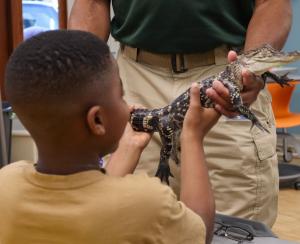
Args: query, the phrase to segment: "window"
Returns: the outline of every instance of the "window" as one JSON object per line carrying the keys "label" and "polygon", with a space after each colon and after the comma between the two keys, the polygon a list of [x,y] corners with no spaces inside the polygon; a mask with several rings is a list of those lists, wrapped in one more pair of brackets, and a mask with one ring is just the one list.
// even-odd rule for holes
{"label": "window", "polygon": [[58,29],[59,26],[58,4],[57,0],[49,2],[41,1],[33,1],[23,0],[22,3],[23,27],[23,36],[24,40],[41,32],[48,30]]}

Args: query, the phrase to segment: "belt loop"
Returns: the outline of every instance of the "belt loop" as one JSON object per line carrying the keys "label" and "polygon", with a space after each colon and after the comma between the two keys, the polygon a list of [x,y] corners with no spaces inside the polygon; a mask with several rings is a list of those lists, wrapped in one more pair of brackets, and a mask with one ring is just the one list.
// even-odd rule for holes
{"label": "belt loop", "polygon": [[226,45],[223,45],[214,49],[215,60],[215,64],[218,65],[223,65],[228,63],[227,57],[229,49],[228,49]]}
{"label": "belt loop", "polygon": [[185,58],[186,57],[182,54],[172,54],[171,57],[171,63],[172,69],[174,73],[183,73],[187,71],[188,69],[186,65]]}
{"label": "belt loop", "polygon": [[122,44],[123,48],[123,52],[124,52],[126,56],[135,61],[138,61],[138,48],[135,48]]}

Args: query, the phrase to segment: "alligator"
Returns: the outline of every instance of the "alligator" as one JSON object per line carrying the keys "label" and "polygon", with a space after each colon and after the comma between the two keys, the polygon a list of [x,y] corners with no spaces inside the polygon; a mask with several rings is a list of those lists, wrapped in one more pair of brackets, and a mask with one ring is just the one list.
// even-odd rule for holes
{"label": "alligator", "polygon": [[[203,107],[208,108],[214,107],[214,103],[206,94],[206,90],[211,87],[214,80],[220,80],[229,91],[230,99],[234,110],[246,118],[252,121],[252,126],[255,125],[260,129],[269,132],[260,122],[247,106],[243,104],[240,93],[243,89],[241,70],[245,68],[257,76],[261,76],[260,80],[265,83],[267,79],[272,79],[281,86],[288,85],[289,78],[285,75],[279,76],[269,71],[273,67],[284,65],[300,59],[300,52],[296,51],[287,53],[274,49],[270,44],[266,44],[258,48],[239,54],[236,60],[227,65],[223,71],[216,75],[211,76],[203,80],[197,81],[200,88],[200,101]],[[180,163],[177,153],[180,151],[179,140],[184,118],[189,106],[190,94],[190,89],[188,89],[178,97],[170,104],[162,108],[154,109],[149,109],[139,108],[132,111],[130,121],[134,130],[147,132],[151,133],[158,132],[160,136],[162,144],[158,169],[155,175],[168,184],[169,184],[169,176],[173,176],[170,171],[169,162],[170,157],[178,166]]]}

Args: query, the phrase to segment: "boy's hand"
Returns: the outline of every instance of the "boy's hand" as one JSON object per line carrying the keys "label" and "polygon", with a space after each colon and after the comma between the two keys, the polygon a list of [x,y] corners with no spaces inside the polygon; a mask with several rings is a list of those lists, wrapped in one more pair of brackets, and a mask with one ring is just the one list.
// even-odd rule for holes
{"label": "boy's hand", "polygon": [[208,171],[205,161],[205,156],[203,146],[203,140],[205,135],[217,121],[220,115],[214,108],[205,108],[201,107],[200,96],[200,90],[197,84],[193,84],[190,90],[190,105],[184,119],[183,128],[181,135],[181,181],[180,200],[188,207],[202,218],[205,224],[207,231],[207,243],[210,243],[213,229],[215,206],[213,194],[209,180]]}
{"label": "boy's hand", "polygon": [[[121,149],[126,148],[126,150],[139,150],[141,151],[146,147],[150,140],[152,136],[152,134],[144,132],[140,132],[133,130],[132,126],[131,125],[129,121],[126,126],[122,136],[119,142],[119,145],[117,151],[120,147]],[[129,105],[129,110],[131,113],[134,109],[141,108],[143,107],[139,105]]]}
{"label": "boy's hand", "polygon": [[[219,81],[213,81],[213,87],[208,89],[207,90],[207,95],[214,101],[216,105],[215,107],[219,112],[228,117],[233,117],[239,114],[234,111],[234,110],[230,100],[229,93],[228,89]],[[241,95],[243,103],[248,106],[252,104],[256,99],[260,91],[263,87],[263,82],[260,77],[256,76],[252,73],[245,69],[242,72],[243,79],[242,84],[243,82],[243,90],[241,91]],[[231,50],[228,54],[228,61],[231,62],[235,61],[237,58],[237,53]]]}
{"label": "boy's hand", "polygon": [[123,134],[119,142],[119,147],[129,147],[135,150],[141,150],[141,151],[146,147],[150,140],[152,136],[152,134],[144,132],[140,132],[134,131],[130,123],[128,122],[126,126]]}
{"label": "boy's hand", "polygon": [[[129,121],[126,126],[122,136],[119,142],[118,147],[114,153],[112,153],[108,162],[106,168],[108,174],[114,176],[124,176],[128,174],[133,173],[138,163],[141,154],[143,150],[149,142],[152,136],[152,134],[144,132],[140,132],[134,131]],[[131,105],[130,109],[131,111],[135,108]]]}
{"label": "boy's hand", "polygon": [[[122,137],[120,141],[120,143],[126,143],[142,150],[147,146],[152,136],[152,134],[150,133],[134,131],[132,127],[128,121],[128,123]],[[143,108],[141,105],[129,105],[129,109],[131,113],[134,109]]]}
{"label": "boy's hand", "polygon": [[187,138],[191,136],[197,136],[202,140],[207,132],[210,130],[217,121],[221,115],[214,109],[210,108],[202,108],[200,100],[200,90],[196,82],[191,86],[190,93],[190,103],[189,108],[185,116],[182,133],[181,135],[181,139]]}

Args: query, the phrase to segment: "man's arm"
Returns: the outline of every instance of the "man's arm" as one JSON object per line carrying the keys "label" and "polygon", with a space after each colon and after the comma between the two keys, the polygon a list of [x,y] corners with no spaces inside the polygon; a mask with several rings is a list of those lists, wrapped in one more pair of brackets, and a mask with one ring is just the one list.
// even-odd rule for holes
{"label": "man's arm", "polygon": [[110,33],[110,0],[75,0],[71,12],[68,22],[68,29],[76,29],[88,31],[93,33],[99,37],[103,40],[107,41]]}
{"label": "man's arm", "polygon": [[[263,44],[267,43],[271,44],[274,48],[281,49],[286,41],[291,26],[292,16],[291,4],[290,0],[256,0],[255,5],[255,9],[247,30],[245,45],[245,50],[249,50],[260,46]],[[215,108],[224,115],[231,117],[237,114],[232,111],[232,105],[230,101],[228,89],[218,81],[214,81],[213,89],[207,89],[207,95],[217,104]],[[263,83],[257,80],[257,77],[245,70],[243,72],[243,82],[244,88],[241,93],[243,103],[249,105],[255,101],[260,91],[263,87]],[[236,54],[230,52],[228,56],[229,63],[236,59]]]}
{"label": "man's arm", "polygon": [[265,43],[271,44],[274,48],[279,49],[283,47],[286,40],[291,27],[292,17],[291,0],[255,0],[255,9],[247,30],[246,40],[245,45],[245,50],[256,48],[260,46]]}

